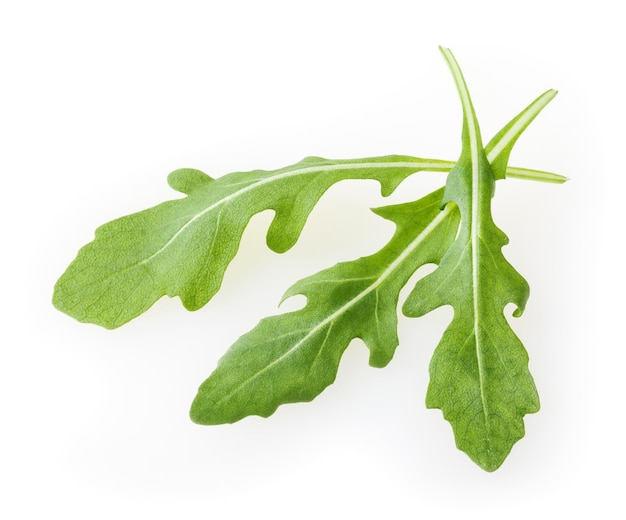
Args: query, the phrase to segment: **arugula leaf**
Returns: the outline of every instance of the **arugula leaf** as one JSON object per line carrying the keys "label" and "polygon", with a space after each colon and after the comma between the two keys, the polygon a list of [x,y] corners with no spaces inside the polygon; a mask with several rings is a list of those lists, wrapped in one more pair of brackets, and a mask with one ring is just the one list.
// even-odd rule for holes
{"label": "arugula leaf", "polygon": [[[455,204],[448,204],[441,210],[444,190],[440,189],[417,201],[378,209],[373,212],[396,223],[396,232],[387,245],[374,255],[339,264],[296,283],[283,295],[283,300],[298,294],[307,297],[307,305],[301,310],[263,319],[255,328],[237,340],[220,360],[216,369],[200,387],[191,408],[190,417],[201,425],[234,422],[248,415],[270,416],[281,404],[312,400],[335,380],[341,356],[352,339],[361,338],[370,350],[370,366],[383,367],[390,361],[398,344],[396,309],[400,291],[418,267],[430,263],[439,263],[455,239],[461,215]],[[556,91],[547,91],[529,105],[500,131],[488,144],[488,159],[503,172],[512,147],[522,132],[555,95]]]}
{"label": "arugula leaf", "polygon": [[[82,322],[94,323],[107,328],[119,327],[144,312],[163,296],[178,296],[187,310],[197,310],[207,303],[219,290],[227,267],[236,254],[243,231],[252,216],[266,209],[272,209],[276,212],[267,234],[267,245],[276,252],[285,252],[296,242],[309,214],[323,193],[333,184],[343,179],[372,179],[380,181],[383,197],[391,194],[402,180],[412,173],[425,170],[447,172],[455,164],[449,161],[422,159],[406,156],[386,156],[352,160],[330,160],[317,157],[309,157],[294,165],[272,171],[235,172],[215,180],[198,170],[182,169],[171,173],[167,180],[171,187],[187,196],[110,222],[97,229],[94,240],[82,248],[55,286],[53,302],[58,309]],[[519,169],[512,172],[513,176],[559,181],[560,175]]]}
{"label": "arugula leaf", "polygon": [[243,231],[252,216],[270,208],[276,213],[267,233],[267,244],[275,252],[285,252],[296,242],[308,216],[319,199],[332,184],[344,179],[374,179],[380,181],[382,194],[387,197],[409,174],[423,170],[448,171],[452,165],[448,161],[427,160],[404,156],[386,156],[352,160],[330,160],[317,157],[309,157],[296,164],[275,171],[257,171],[231,173],[215,180],[197,170],[186,169],[174,171],[167,179],[171,187],[186,194],[185,198],[166,202],[152,208],[109,222],[96,230],[95,240],[83,247],[55,286],[53,302],[58,309],[81,321],[95,323],[108,328],[119,327],[145,311],[162,296],[179,296],[186,309],[196,310],[206,304],[219,289],[227,266],[236,254]]}
{"label": "arugula leaf", "polygon": [[191,417],[195,422],[206,424],[233,422],[252,414],[268,417],[280,404],[311,400],[334,381],[341,356],[352,339],[361,338],[370,349],[370,365],[384,367],[391,359],[398,343],[396,310],[399,292],[419,265],[438,261],[454,239],[459,221],[452,206],[441,212],[440,207],[443,190],[439,190],[418,201],[374,210],[377,214],[396,223],[396,232],[388,244],[376,254],[350,262],[341,263],[296,283],[284,294],[284,299],[299,293],[307,297],[307,306],[301,310],[264,319],[254,329],[237,340],[220,361],[216,370],[201,386],[191,408]]}
{"label": "arugula leaf", "polygon": [[427,393],[427,407],[441,409],[454,430],[457,446],[483,468],[491,472],[498,468],[510,451],[512,445],[524,435],[523,415],[539,411],[539,401],[534,382],[528,370],[528,356],[523,346],[508,324],[502,311],[509,302],[516,305],[515,317],[522,314],[529,292],[528,284],[503,257],[501,249],[509,240],[493,222],[490,206],[495,187],[495,175],[482,146],[480,132],[470,97],[460,69],[449,50],[443,49],[443,53],[455,79],[462,102],[464,116],[462,153],[459,161],[448,176],[443,203],[458,206],[461,216],[461,224],[458,236],[435,271],[418,282],[402,307],[406,316],[420,316],[447,303],[454,307],[454,318],[444,334],[433,356],[430,367],[431,379]]}

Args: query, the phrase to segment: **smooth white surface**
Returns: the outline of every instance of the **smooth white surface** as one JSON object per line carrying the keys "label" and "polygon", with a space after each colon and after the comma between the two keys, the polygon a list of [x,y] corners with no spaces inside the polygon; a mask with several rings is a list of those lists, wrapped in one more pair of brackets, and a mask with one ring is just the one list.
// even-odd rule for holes
{"label": "smooth white surface", "polygon": [[[3,2],[0,8],[0,140],[2,267],[0,390],[0,517],[10,519],[51,518],[348,518],[564,518],[575,512],[594,519],[623,516],[624,342],[622,308],[625,291],[622,266],[624,169],[623,30],[615,2],[598,0],[590,4],[550,0],[517,2],[319,1],[126,2]],[[374,183],[342,183],[331,190],[314,212],[296,248],[281,257],[266,250],[263,236],[272,215],[261,214],[252,221],[220,294],[201,311],[187,314],[176,300],[164,300],[139,319],[113,332],[78,323],[51,308],[52,284],[99,224],[174,196],[164,180],[171,170],[189,165],[217,176],[236,170],[280,167],[310,155],[344,158],[398,153],[453,159],[459,154],[461,107],[438,45],[449,46],[459,61],[473,97],[485,141],[516,112],[549,87],[560,93],[525,133],[513,153],[511,164],[556,171],[573,179],[563,187],[512,180],[498,183],[494,218],[512,240],[504,253],[532,285],[527,312],[512,324],[526,346],[542,401],[541,413],[526,417],[527,434],[496,473],[486,474],[455,448],[450,428],[438,411],[424,409],[428,361],[451,314],[447,308],[419,320],[400,320],[401,345],[392,363],[382,371],[367,366],[367,350],[357,342],[346,351],[336,383],[312,403],[286,406],[269,419],[249,418],[233,426],[201,427],[191,423],[186,415],[195,391],[229,345],[262,317],[275,312],[281,293],[298,278],[335,263],[375,251],[393,231],[366,209],[385,204]],[[410,200],[443,181],[440,173],[408,180],[390,200]]]}

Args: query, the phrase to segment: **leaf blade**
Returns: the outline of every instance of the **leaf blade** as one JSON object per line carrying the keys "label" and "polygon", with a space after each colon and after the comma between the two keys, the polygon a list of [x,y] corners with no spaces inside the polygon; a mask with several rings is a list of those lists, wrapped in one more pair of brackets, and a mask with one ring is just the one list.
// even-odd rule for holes
{"label": "leaf blade", "polygon": [[[171,187],[187,196],[110,222],[97,229],[94,240],[82,248],[76,257],[54,286],[53,304],[60,310],[82,322],[95,323],[106,328],[117,328],[143,313],[163,296],[179,297],[187,310],[197,310],[207,303],[219,289],[227,267],[236,254],[240,238],[251,216],[265,209],[274,209],[275,216],[267,232],[267,245],[276,252],[284,252],[294,244],[312,208],[329,186],[343,179],[375,179],[380,182],[383,196],[389,195],[405,177],[417,171],[448,172],[455,164],[450,161],[400,156],[386,156],[353,160],[330,160],[314,157],[307,158],[297,164],[273,171],[259,170],[229,174],[216,180],[198,170],[184,169],[173,172],[167,179]],[[566,178],[547,172],[509,168],[506,173],[514,177],[551,182],[562,182]],[[292,191],[283,189],[295,180],[301,186]],[[231,211],[231,206],[243,207],[243,211]],[[255,199],[270,201],[266,205],[256,203]],[[210,245],[206,250],[200,247],[204,240]],[[174,258],[167,258],[172,249]]]}
{"label": "leaf blade", "polygon": [[170,182],[174,188],[188,194],[185,198],[166,202],[154,207],[110,222],[97,229],[94,240],[82,248],[75,259],[56,283],[52,303],[60,310],[80,321],[98,324],[107,328],[119,327],[145,311],[162,296],[179,297],[186,309],[195,310],[206,304],[219,289],[227,267],[236,254],[242,234],[250,218],[261,210],[272,209],[276,213],[267,233],[267,245],[276,252],[285,252],[296,242],[310,212],[324,192],[333,184],[345,179],[373,179],[379,181],[384,195],[390,194],[407,175],[426,169],[447,171],[447,161],[426,160],[404,156],[387,156],[352,160],[329,160],[321,158],[308,158],[294,165],[272,171],[238,172],[213,180],[194,169],[170,174]]}
{"label": "leaf blade", "polygon": [[438,190],[419,201],[383,208],[375,212],[397,223],[396,232],[388,244],[374,255],[339,264],[298,282],[287,291],[285,297],[301,294],[307,297],[307,305],[301,310],[264,319],[256,327],[236,341],[220,361],[216,369],[200,387],[190,410],[191,419],[203,425],[237,421],[248,415],[268,416],[282,404],[312,400],[334,381],[342,354],[353,339],[361,338],[370,350],[370,365],[384,367],[391,359],[398,344],[396,309],[400,290],[414,271],[416,265],[438,261],[454,237],[458,223],[458,216],[451,207],[443,211],[439,209],[442,190]]}
{"label": "leaf blade", "polygon": [[[443,202],[458,206],[461,216],[459,234],[435,271],[418,282],[403,305],[404,314],[415,318],[443,305],[453,305],[454,316],[435,351],[430,366],[431,377],[426,400],[428,407],[441,409],[453,428],[457,445],[485,470],[492,471],[500,466],[517,440],[524,435],[523,415],[539,410],[539,401],[534,382],[528,370],[528,355],[503,315],[505,304],[514,303],[517,307],[517,315],[521,314],[528,297],[528,284],[504,258],[501,249],[508,241],[506,236],[494,223],[491,214],[491,200],[495,187],[495,176],[481,142],[480,131],[468,90],[459,67],[451,53],[444,49],[443,53],[452,71],[463,106],[463,147],[459,161],[449,174]],[[507,157],[510,150],[502,146],[502,153]],[[515,132],[521,133],[525,127],[519,126]]]}

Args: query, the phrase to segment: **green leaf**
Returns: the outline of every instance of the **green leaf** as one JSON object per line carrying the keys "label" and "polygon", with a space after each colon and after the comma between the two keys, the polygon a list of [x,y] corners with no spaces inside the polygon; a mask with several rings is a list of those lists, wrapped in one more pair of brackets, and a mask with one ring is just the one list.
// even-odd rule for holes
{"label": "green leaf", "polygon": [[[285,252],[296,242],[309,214],[321,196],[332,184],[345,179],[374,179],[380,182],[383,196],[387,196],[410,174],[423,170],[448,172],[454,162],[401,156],[386,156],[353,160],[330,160],[311,156],[294,165],[274,171],[233,172],[216,180],[197,170],[183,169],[172,172],[168,178],[170,186],[188,196],[110,222],[97,229],[94,240],[82,248],[55,286],[53,302],[58,309],[82,322],[94,323],[109,328],[119,327],[147,310],[162,296],[178,296],[188,310],[197,310],[207,303],[220,288],[225,271],[237,252],[242,234],[250,218],[263,210],[271,209],[276,212],[267,234],[268,247],[277,252]],[[546,179],[557,182],[561,177],[554,174],[525,170],[524,177]]]}
{"label": "green leaf", "polygon": [[173,188],[187,194],[185,198],[166,202],[150,209],[109,222],[96,230],[95,240],[83,247],[54,287],[53,303],[57,308],[80,321],[95,323],[108,328],[118,327],[144,312],[162,296],[179,296],[186,309],[195,310],[206,304],[219,289],[227,267],[236,254],[243,231],[252,216],[267,209],[275,210],[275,216],[267,233],[267,244],[275,252],[285,252],[296,242],[309,214],[323,193],[333,184],[343,179],[372,179],[380,181],[382,194],[387,197],[408,175],[421,170],[448,171],[453,164],[447,161],[427,160],[404,156],[387,156],[352,160],[330,160],[317,157],[309,157],[294,165],[272,171],[235,172],[214,180],[197,170],[186,169],[173,172],[168,179]]}
{"label": "green leaf", "polygon": [[212,424],[236,421],[248,415],[269,416],[280,404],[311,400],[334,381],[341,356],[352,339],[360,337],[370,349],[370,365],[384,367],[391,359],[398,343],[396,311],[400,290],[419,265],[438,262],[455,236],[459,221],[452,206],[441,212],[440,206],[443,190],[439,190],[418,201],[374,210],[380,215],[396,223],[397,229],[389,243],[374,255],[339,264],[298,282],[287,291],[284,298],[300,294],[307,297],[307,305],[301,310],[264,319],[251,331],[243,336],[229,349],[212,374],[201,386],[191,408],[191,418],[197,423]]}
{"label": "green leaf", "polygon": [[458,206],[461,214],[459,234],[435,271],[418,282],[402,308],[406,316],[420,316],[445,304],[453,305],[454,316],[434,354],[430,367],[431,379],[427,393],[427,407],[441,409],[454,430],[457,446],[483,468],[491,472],[499,467],[516,441],[524,435],[523,415],[539,411],[539,400],[533,380],[528,370],[528,356],[522,344],[510,327],[502,312],[509,302],[517,306],[514,316],[521,316],[529,291],[527,283],[504,258],[501,249],[509,240],[493,222],[490,206],[495,187],[495,176],[481,142],[480,132],[468,91],[458,65],[449,50],[442,50],[452,71],[461,97],[464,117],[462,155],[448,176],[443,203]]}

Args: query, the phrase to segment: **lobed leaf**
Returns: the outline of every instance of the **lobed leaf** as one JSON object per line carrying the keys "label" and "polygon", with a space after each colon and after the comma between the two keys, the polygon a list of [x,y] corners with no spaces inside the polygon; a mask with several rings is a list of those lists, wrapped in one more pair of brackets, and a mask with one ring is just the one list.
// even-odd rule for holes
{"label": "lobed leaf", "polygon": [[306,296],[308,304],[300,310],[267,318],[238,340],[226,353],[211,376],[201,385],[192,406],[190,415],[195,422],[206,424],[234,422],[248,415],[269,416],[280,404],[311,400],[334,381],[342,354],[353,338],[361,338],[370,349],[370,365],[384,367],[391,359],[398,343],[396,310],[400,291],[415,270],[415,266],[439,261],[454,238],[458,225],[458,214],[451,209],[440,211],[443,190],[439,190],[418,201],[379,209],[375,212],[397,225],[396,233],[385,247],[373,255],[337,265],[298,282],[287,291],[285,298],[299,294]]}
{"label": "lobed leaf", "polygon": [[518,306],[515,315],[521,315],[528,296],[528,284],[503,257],[501,249],[509,240],[493,222],[490,206],[495,187],[494,171],[482,146],[479,128],[469,94],[460,70],[451,53],[444,49],[443,53],[453,73],[462,102],[464,116],[462,153],[459,161],[448,176],[443,203],[458,207],[461,214],[459,234],[435,271],[418,282],[402,307],[406,316],[420,316],[442,305],[453,305],[454,316],[435,352],[430,365],[431,380],[427,392],[427,407],[440,408],[454,429],[457,446],[483,468],[491,472],[499,467],[515,442],[524,436],[523,415],[539,410],[538,394],[528,368],[528,355],[503,315],[504,307],[510,302]]}
{"label": "lobed leaf", "polygon": [[[323,193],[333,184],[345,179],[372,179],[380,181],[382,194],[387,197],[410,174],[423,170],[447,172],[455,164],[449,161],[422,159],[406,156],[385,156],[353,160],[330,160],[317,157],[309,157],[294,165],[272,171],[261,170],[231,173],[215,180],[198,170],[182,169],[169,174],[168,181],[171,187],[187,196],[107,223],[96,230],[95,239],[80,250],[77,256],[54,286],[53,304],[60,310],[82,322],[94,323],[107,328],[116,328],[146,311],[162,296],[179,297],[187,310],[197,310],[206,304],[219,290],[227,267],[236,254],[242,234],[251,217],[270,208],[276,213],[267,233],[267,244],[275,252],[285,252],[296,242],[309,214]],[[526,169],[525,176],[557,181],[561,176]]]}
{"label": "lobed leaf", "polygon": [[380,182],[382,194],[386,197],[410,174],[423,170],[448,171],[452,164],[446,161],[427,160],[404,156],[386,156],[353,160],[330,160],[317,157],[309,157],[294,165],[272,171],[261,170],[231,173],[215,180],[197,170],[186,169],[173,172],[167,179],[172,187],[186,194],[185,198],[166,202],[154,207],[110,222],[97,229],[94,240],[82,248],[55,286],[53,302],[57,308],[80,321],[94,323],[110,328],[118,327],[144,312],[164,295],[179,296],[186,309],[195,310],[206,304],[220,288],[227,267],[237,252],[242,234],[251,217],[264,210],[274,210],[275,215],[267,233],[267,244],[275,252],[285,252],[296,242],[309,214],[323,193],[333,184],[343,179],[373,179]]}

